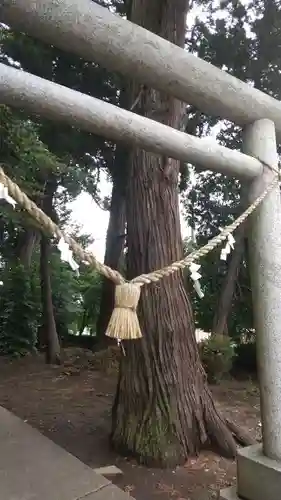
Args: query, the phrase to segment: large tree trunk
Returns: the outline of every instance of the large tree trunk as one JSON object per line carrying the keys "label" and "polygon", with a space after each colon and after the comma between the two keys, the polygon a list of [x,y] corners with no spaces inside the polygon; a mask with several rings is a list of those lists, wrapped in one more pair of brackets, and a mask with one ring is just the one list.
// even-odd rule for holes
{"label": "large tree trunk", "polygon": [[[128,162],[128,151],[118,145],[114,164],[115,163],[112,177],[113,183],[110,211],[110,215],[106,241],[106,249],[104,262],[108,266],[114,269],[118,269],[124,249],[125,235],[126,213],[125,197],[126,193],[126,165]],[[104,334],[113,310],[114,302],[114,286],[112,282],[106,278],[103,280],[100,310],[97,325],[97,335],[99,344],[108,341]]]}
{"label": "large tree trunk", "polygon": [[223,282],[219,297],[217,308],[213,322],[212,334],[228,335],[228,328],[227,321],[230,313],[233,297],[243,255],[245,246],[244,243],[245,238],[246,224],[242,224],[237,230],[235,238],[235,246],[232,253],[226,276]]}
{"label": "large tree trunk", "polygon": [[[235,442],[225,423],[216,411],[211,394],[208,388],[205,373],[200,362],[195,336],[193,314],[185,289],[181,272],[143,288],[138,312],[144,337],[140,340],[125,342],[126,356],[122,356],[117,391],[114,405],[111,439],[114,447],[123,453],[135,456],[143,463],[165,466],[172,466],[184,462],[189,454],[196,454],[204,444],[212,443],[230,457],[235,455]],[[128,273],[130,277],[160,268],[182,258],[183,252],[179,218],[178,183],[179,163],[173,160],[158,157],[139,150],[133,153],[127,193],[128,257]],[[133,0],[132,20],[180,45],[184,46],[187,0]],[[181,102],[152,90],[145,89],[141,100],[142,112],[171,126],[178,128],[182,109]],[[138,91],[135,87],[132,99],[136,98]]]}

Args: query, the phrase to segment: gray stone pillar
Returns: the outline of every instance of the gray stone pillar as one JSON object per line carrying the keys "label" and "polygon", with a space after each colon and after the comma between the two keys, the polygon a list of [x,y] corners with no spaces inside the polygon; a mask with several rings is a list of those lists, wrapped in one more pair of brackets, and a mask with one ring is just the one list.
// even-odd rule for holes
{"label": "gray stone pillar", "polygon": [[[258,369],[261,397],[261,414],[263,445],[263,452],[269,458],[281,460],[281,219],[280,188],[276,186],[253,214],[250,221],[249,250],[251,277],[252,284],[254,317],[257,341],[257,349]],[[277,175],[278,163],[274,123],[266,119],[257,121],[245,130],[243,152],[255,157],[265,164],[263,174],[253,181],[249,189],[249,202],[251,202],[261,194],[268,184],[272,182]]]}
{"label": "gray stone pillar", "polygon": [[[277,184],[251,217],[249,236],[249,252],[253,298],[254,319],[256,328],[258,369],[261,397],[261,416],[263,444],[253,446],[239,450],[237,456],[237,487],[230,488],[221,492],[220,500],[237,500],[241,497],[245,500],[280,500],[281,482],[281,215],[280,190]],[[274,123],[266,118],[255,122],[245,130],[243,150],[246,154],[256,157],[264,164],[263,173],[248,186],[248,201],[252,202],[264,191],[267,185],[277,178],[278,158],[277,154]]]}

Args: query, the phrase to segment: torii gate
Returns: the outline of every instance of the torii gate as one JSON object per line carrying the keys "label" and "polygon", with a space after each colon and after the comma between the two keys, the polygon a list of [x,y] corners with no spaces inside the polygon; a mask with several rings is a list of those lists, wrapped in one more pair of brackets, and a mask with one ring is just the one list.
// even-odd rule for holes
{"label": "torii gate", "polygon": [[[232,121],[245,129],[243,148],[245,154],[227,149],[209,140],[192,137],[161,124],[61,86],[4,65],[0,64],[0,102],[22,108],[46,117],[64,121],[115,140],[121,140],[152,152],[164,154],[183,161],[195,162],[203,167],[239,177],[247,184],[249,201],[253,201],[277,175],[278,163],[275,134],[281,140],[281,103],[161,38],[111,13],[106,9],[89,0],[1,0],[0,11],[0,20],[60,48],[99,63],[110,70],[117,71],[167,93],[198,108],[204,112]],[[261,409],[263,444],[247,448],[238,452],[237,463],[238,474],[237,495],[235,488],[223,491],[220,499],[279,500],[281,487],[281,241],[280,191],[277,184],[251,219],[252,223],[250,238],[251,271],[261,397]]]}

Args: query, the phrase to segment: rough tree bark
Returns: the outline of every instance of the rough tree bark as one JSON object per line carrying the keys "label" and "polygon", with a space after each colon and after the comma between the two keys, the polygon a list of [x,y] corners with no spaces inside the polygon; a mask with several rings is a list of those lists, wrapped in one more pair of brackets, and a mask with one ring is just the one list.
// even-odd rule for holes
{"label": "rough tree bark", "polygon": [[[104,263],[113,269],[120,270],[121,260],[124,251],[126,218],[126,197],[127,177],[129,164],[128,160],[129,152],[122,144],[118,144],[116,148],[116,152],[111,171],[112,181],[112,188],[109,223],[107,231]],[[99,315],[97,323],[97,337],[99,345],[108,345],[112,341],[104,335],[113,310],[114,304],[114,296],[115,288],[113,283],[109,280],[105,278],[103,280],[101,300]],[[129,105],[129,98],[128,85],[124,82],[123,87],[120,93],[120,107],[127,109]],[[126,0],[125,4],[126,16],[129,21],[131,17],[132,0]]]}
{"label": "rough tree bark", "polygon": [[[41,289],[42,311],[43,322],[41,331],[46,347],[46,362],[50,364],[61,364],[60,345],[57,331],[53,306],[51,281],[50,270],[50,253],[51,248],[49,239],[42,232],[40,244],[40,267]],[[53,208],[53,198],[57,185],[55,178],[50,176],[46,183],[45,188],[42,208],[47,215],[53,219],[54,219]]]}
{"label": "rough tree bark", "polygon": [[[124,342],[127,356],[122,356],[117,390],[113,410],[111,442],[119,452],[135,456],[142,463],[164,466],[172,466],[184,462],[189,454],[197,454],[203,445],[212,445],[219,448],[227,457],[234,457],[236,450],[235,441],[226,423],[216,410],[198,354],[192,310],[184,285],[182,274],[176,273],[170,277],[143,288],[138,312],[144,337],[140,340]],[[158,157],[139,150],[133,153],[127,191],[128,273],[130,277],[160,268],[182,258],[183,252],[179,218],[178,181],[179,163],[173,160]],[[132,20],[157,33],[180,46],[184,46],[186,14],[189,3],[185,0],[133,0]],[[174,127],[178,127],[182,109],[181,104],[176,100],[150,89],[144,89],[138,111]],[[132,100],[136,98],[138,91],[134,86]]]}
{"label": "rough tree bark", "polygon": [[235,246],[231,255],[230,264],[229,262],[227,273],[223,282],[216,311],[213,322],[212,334],[227,335],[228,333],[228,328],[227,321],[230,313],[233,297],[243,255],[245,246],[244,243],[245,239],[246,225],[242,224],[238,229],[235,236]]}
{"label": "rough tree bark", "polygon": [[[112,174],[112,179],[113,185],[111,199],[109,224],[107,229],[105,259],[104,257],[104,263],[114,269],[118,269],[124,248],[125,237],[126,211],[125,197],[126,193],[126,165],[128,162],[128,151],[118,144]],[[107,279],[103,279],[100,309],[97,325],[98,344],[107,343],[108,341],[104,334],[113,310],[114,302],[114,287],[112,282]]]}

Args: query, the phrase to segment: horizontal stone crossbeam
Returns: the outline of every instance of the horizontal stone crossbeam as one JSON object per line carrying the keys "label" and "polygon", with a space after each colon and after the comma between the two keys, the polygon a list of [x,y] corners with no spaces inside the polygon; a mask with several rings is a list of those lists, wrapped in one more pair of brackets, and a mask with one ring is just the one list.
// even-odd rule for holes
{"label": "horizontal stone crossbeam", "polygon": [[150,152],[168,156],[185,162],[189,162],[199,167],[246,179],[258,176],[262,171],[262,165],[257,159],[219,145],[211,138],[201,139],[184,133],[150,119],[141,116],[108,103],[11,67],[0,63],[0,102],[57,121],[61,121],[105,137],[114,141],[122,141],[129,146],[140,147]]}
{"label": "horizontal stone crossbeam", "polygon": [[77,54],[85,59],[99,63],[104,67],[134,79],[170,94],[185,102],[194,105],[203,112],[232,121],[241,126],[248,125],[259,119],[268,118],[274,122],[278,140],[281,139],[281,102],[258,90],[156,35],[112,13],[107,9],[90,0],[1,0],[0,11],[0,20],[16,28],[69,52]]}

